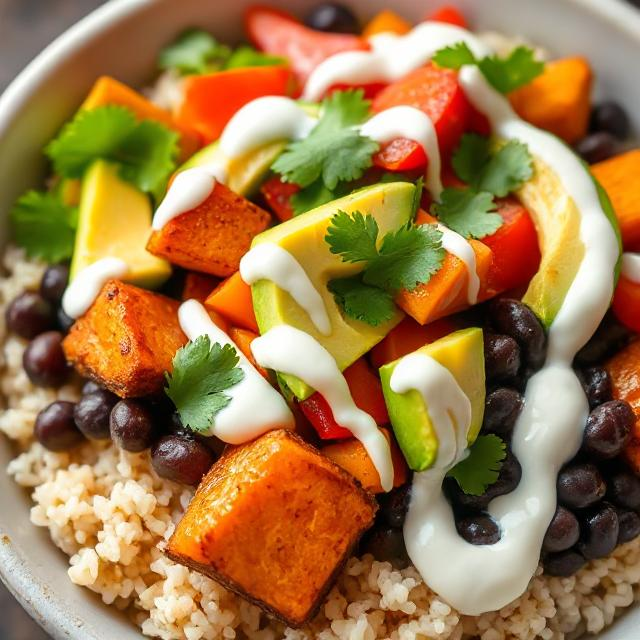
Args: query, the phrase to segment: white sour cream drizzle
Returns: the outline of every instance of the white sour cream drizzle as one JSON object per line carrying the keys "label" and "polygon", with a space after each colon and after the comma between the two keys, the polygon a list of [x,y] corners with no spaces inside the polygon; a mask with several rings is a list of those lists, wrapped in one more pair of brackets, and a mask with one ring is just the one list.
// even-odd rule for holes
{"label": "white sour cream drizzle", "polygon": [[71,319],[76,319],[85,314],[95,301],[105,284],[112,279],[123,279],[129,271],[129,266],[123,260],[112,257],[105,257],[93,263],[79,272],[74,278],[65,291],[62,301],[62,309]]}
{"label": "white sour cream drizzle", "polygon": [[622,260],[622,270],[621,272],[624,277],[636,284],[640,284],[640,254],[636,253],[624,253]]}
{"label": "white sour cream drizzle", "polygon": [[438,224],[438,228],[442,233],[442,245],[445,250],[458,258],[465,266],[468,274],[467,289],[467,301],[470,306],[477,304],[480,287],[480,279],[477,273],[477,265],[476,256],[472,246],[464,237],[452,230],[441,224]]}
{"label": "white sour cream drizzle", "polygon": [[294,418],[284,399],[255,368],[231,340],[211,319],[205,308],[195,300],[188,300],[181,305],[179,311],[180,326],[189,339],[193,341],[203,335],[208,335],[213,343],[228,344],[236,349],[239,359],[239,366],[244,372],[243,380],[224,392],[231,398],[231,402],[217,414],[210,435],[214,435],[228,444],[241,444],[251,440],[273,429],[294,427]]}
{"label": "white sour cream drizzle", "polygon": [[340,53],[328,58],[315,68],[308,80],[303,95],[304,99],[314,101],[321,99],[331,87],[340,84],[361,85],[379,82],[389,83],[402,77],[426,63],[439,49],[462,41],[466,43],[474,54],[480,58],[490,54],[491,50],[479,40],[467,31],[459,27],[436,22],[423,22],[405,35],[400,36],[389,33],[379,34],[369,39],[371,51],[353,51]]}
{"label": "white sour cream drizzle", "polygon": [[387,492],[393,488],[394,472],[389,443],[370,415],[357,407],[354,402],[347,383],[331,354],[309,334],[288,325],[279,325],[252,342],[251,349],[256,360],[261,366],[298,377],[322,395],[329,405],[337,423],[351,431],[356,438],[362,443],[379,474],[382,488]]}

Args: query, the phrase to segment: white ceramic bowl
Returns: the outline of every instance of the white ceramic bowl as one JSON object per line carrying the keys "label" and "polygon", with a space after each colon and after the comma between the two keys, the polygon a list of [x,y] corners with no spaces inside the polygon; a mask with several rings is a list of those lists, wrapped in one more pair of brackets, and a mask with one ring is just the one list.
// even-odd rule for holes
{"label": "white ceramic bowl", "polygon": [[[36,186],[43,175],[42,147],[74,111],[98,75],[110,74],[137,87],[153,77],[155,56],[159,48],[186,27],[196,25],[207,27],[226,41],[241,37],[241,12],[252,0],[113,0],[61,36],[20,75],[0,99],[0,240],[6,238],[8,208],[26,188]],[[475,27],[523,35],[560,55],[583,54],[590,58],[598,75],[598,91],[627,105],[636,131],[640,131],[640,14],[618,0],[448,0],[460,6]],[[33,617],[56,639],[85,640],[132,640],[142,637],[136,629],[86,590],[73,586],[66,576],[68,561],[49,540],[46,532],[29,523],[29,497],[4,474],[0,474],[0,577]],[[443,0],[346,0],[364,19],[388,5],[416,21],[441,4]],[[606,635],[607,640],[629,640],[639,637],[640,607],[623,617]],[[314,0],[268,0],[298,13],[312,5]],[[13,454],[8,443],[0,440],[0,468],[4,468]]]}

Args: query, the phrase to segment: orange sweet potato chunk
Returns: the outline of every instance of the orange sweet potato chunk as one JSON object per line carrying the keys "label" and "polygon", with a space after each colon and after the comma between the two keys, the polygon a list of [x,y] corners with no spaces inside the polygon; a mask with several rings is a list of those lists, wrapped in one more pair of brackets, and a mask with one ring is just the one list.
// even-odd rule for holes
{"label": "orange sweet potato chunk", "polygon": [[240,260],[249,249],[253,238],[266,229],[270,222],[270,217],[268,213],[220,183],[217,183],[212,193],[201,205],[170,220],[161,230],[153,232],[147,244],[148,251],[173,263],[187,269],[221,277],[227,277],[238,271]]}
{"label": "orange sweet potato chunk", "polygon": [[89,311],[75,323],[62,344],[67,358],[81,375],[97,381],[121,397],[139,397],[161,392],[164,385],[164,371],[171,371],[173,358],[177,350],[186,343],[187,339],[180,327],[177,314],[179,303],[167,297],[112,279],[105,285]]}
{"label": "orange sweet potato chunk", "polygon": [[234,449],[220,459],[206,476],[169,542],[166,551],[169,557],[214,579],[292,627],[299,627],[307,623],[317,611],[333,580],[364,531],[372,525],[376,510],[374,498],[359,486],[352,477],[290,431],[280,430],[266,434],[256,441]]}

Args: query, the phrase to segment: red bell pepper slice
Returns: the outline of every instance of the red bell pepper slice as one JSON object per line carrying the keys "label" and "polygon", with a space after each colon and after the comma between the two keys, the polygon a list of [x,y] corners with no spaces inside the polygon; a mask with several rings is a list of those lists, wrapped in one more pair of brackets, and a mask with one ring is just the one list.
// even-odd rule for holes
{"label": "red bell pepper slice", "polygon": [[468,24],[462,13],[456,8],[452,6],[444,6],[427,16],[427,20],[447,23],[464,28],[468,28]]}
{"label": "red bell pepper slice", "polygon": [[297,184],[283,182],[278,176],[274,176],[266,181],[261,187],[261,191],[268,205],[273,211],[280,221],[284,222],[294,217],[294,211],[291,202],[291,197],[301,189]]}
{"label": "red bell pepper slice", "polygon": [[369,45],[365,39],[357,35],[321,32],[310,29],[286,12],[261,5],[254,5],[248,9],[245,15],[245,26],[248,37],[255,47],[270,54],[287,58],[300,82],[304,83],[312,71],[325,59],[337,53],[355,50],[369,50]]}
{"label": "red bell pepper slice", "polygon": [[378,167],[391,172],[398,172],[409,171],[417,169],[426,169],[428,159],[422,146],[414,140],[399,138],[382,145],[380,150],[373,158],[373,164]]}
{"label": "red bell pepper slice", "polygon": [[373,110],[377,113],[392,107],[402,105],[412,106],[421,110],[428,115],[434,124],[441,151],[445,156],[455,148],[468,124],[471,111],[471,107],[458,82],[457,72],[450,69],[440,68],[431,63],[418,69],[381,91],[373,102]]}
{"label": "red bell pepper slice", "polygon": [[518,201],[512,198],[506,198],[497,200],[498,212],[505,222],[493,235],[482,238],[482,242],[493,251],[493,261],[487,277],[487,282],[482,297],[486,298],[527,284],[538,270],[541,257],[536,229],[528,212]]}
{"label": "red bell pepper slice", "polygon": [[285,66],[263,66],[265,67],[238,68],[206,75],[187,77],[184,86],[184,99],[175,120],[182,125],[198,132],[207,143],[217,140],[228,122],[239,109],[251,101],[264,96],[274,95],[285,96],[293,94],[295,87],[295,79],[290,69]]}
{"label": "red bell pepper slice", "polygon": [[[361,409],[370,414],[380,427],[390,423],[380,381],[377,375],[372,371],[364,358],[360,358],[343,372],[355,404]],[[324,440],[346,439],[354,437],[351,431],[339,425],[335,420],[328,404],[322,396],[316,392],[306,400],[300,403],[300,408],[307,419],[316,430],[320,438]]]}
{"label": "red bell pepper slice", "polygon": [[613,299],[613,311],[619,321],[630,329],[635,332],[640,332],[640,285],[625,277],[621,276],[618,282]]}

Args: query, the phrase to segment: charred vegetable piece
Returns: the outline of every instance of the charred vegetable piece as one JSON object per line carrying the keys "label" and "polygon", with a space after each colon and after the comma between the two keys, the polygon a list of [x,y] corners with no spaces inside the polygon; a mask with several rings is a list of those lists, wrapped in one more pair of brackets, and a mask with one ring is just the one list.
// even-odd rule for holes
{"label": "charred vegetable piece", "polygon": [[205,478],[167,546],[167,556],[211,577],[293,627],[299,627],[308,622],[317,610],[337,573],[364,531],[373,524],[376,508],[373,498],[359,487],[353,478],[291,432],[282,430],[272,432],[249,444],[233,449],[219,460]]}
{"label": "charred vegetable piece", "polygon": [[179,303],[166,297],[112,279],[105,285],[92,307],[75,323],[63,344],[67,358],[83,376],[97,380],[107,388],[121,397],[139,397],[161,392],[164,385],[164,371],[171,371],[171,363],[176,351],[188,341],[179,326],[177,314]]}

